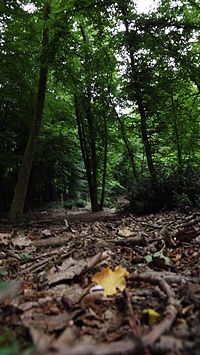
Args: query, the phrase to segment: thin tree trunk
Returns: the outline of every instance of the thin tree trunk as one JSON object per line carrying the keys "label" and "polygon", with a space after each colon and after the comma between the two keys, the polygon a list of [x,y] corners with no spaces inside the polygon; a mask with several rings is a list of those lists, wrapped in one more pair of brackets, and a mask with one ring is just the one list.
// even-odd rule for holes
{"label": "thin tree trunk", "polygon": [[0,211],[2,211],[4,207],[4,172],[2,167],[0,165]]}
{"label": "thin tree trunk", "polygon": [[182,168],[182,156],[180,144],[179,137],[177,121],[176,109],[175,108],[174,99],[172,95],[171,97],[172,108],[173,112],[174,124],[175,137],[176,141],[177,153],[178,164],[180,171]]}
{"label": "thin tree trunk", "polygon": [[74,96],[75,111],[76,113],[76,118],[78,130],[80,145],[83,158],[86,171],[87,178],[89,191],[90,195],[91,205],[92,207],[94,205],[93,196],[93,191],[92,176],[91,169],[90,160],[87,147],[85,134],[84,131],[84,126],[82,120],[81,113],[79,107],[78,98],[76,94]]}
{"label": "thin tree trunk", "polygon": [[140,113],[141,121],[141,128],[142,140],[144,145],[146,156],[148,167],[150,174],[152,178],[152,182],[155,184],[157,183],[156,172],[154,166],[151,152],[151,148],[147,133],[146,115],[142,101],[142,99],[140,95],[137,95],[137,100],[138,108]]}
{"label": "thin tree trunk", "polygon": [[141,90],[137,79],[137,70],[132,50],[132,44],[130,43],[129,36],[129,26],[128,22],[126,18],[127,16],[127,12],[126,8],[122,7],[122,13],[125,17],[124,22],[126,33],[128,47],[131,63],[131,67],[133,79],[133,83],[135,91],[135,95],[137,104],[141,119],[141,128],[142,140],[144,145],[149,172],[151,176],[153,184],[157,185],[157,180],[156,173],[152,157],[151,150],[151,146],[148,138],[147,129],[147,125],[146,123],[147,119],[145,109],[143,103]]}
{"label": "thin tree trunk", "polygon": [[[86,116],[88,124],[89,134],[89,138],[91,154],[91,169],[92,185],[90,190],[91,206],[93,212],[98,212],[100,208],[99,204],[98,203],[98,194],[97,187],[98,183],[97,168],[96,144],[95,139],[95,135],[94,120],[92,111],[91,106],[91,90],[90,83],[86,81],[87,89],[87,95],[85,98],[86,110]],[[80,26],[82,37],[85,44],[87,41],[87,37],[84,30],[83,26]],[[85,52],[85,70],[87,71],[89,60],[87,52]]]}
{"label": "thin tree trunk", "polygon": [[108,142],[108,136],[107,121],[105,111],[104,113],[104,134],[105,132],[104,141],[104,163],[103,172],[102,183],[102,187],[100,203],[100,210],[103,210],[104,203],[105,191],[106,178],[107,166],[107,160]]}
{"label": "thin tree trunk", "polygon": [[123,139],[129,156],[131,163],[131,164],[133,175],[136,181],[138,181],[138,176],[136,168],[134,159],[134,155],[129,145],[128,138],[127,138],[123,122],[122,121],[115,108],[116,107],[113,107],[115,115],[117,118],[120,125],[122,136]]}
{"label": "thin tree trunk", "polygon": [[[29,138],[24,155],[18,179],[10,209],[9,216],[12,219],[20,218],[23,214],[24,207],[28,184],[33,162],[38,140],[40,129],[42,117],[45,98],[47,79],[48,69],[46,64],[44,65],[41,64],[40,71],[38,89],[35,111],[33,122]],[[47,27],[44,27],[43,32],[42,46],[41,57],[44,58],[49,41],[48,31]],[[50,15],[50,0],[46,0],[44,6],[44,19],[46,23]]]}
{"label": "thin tree trunk", "polygon": [[94,212],[98,212],[100,208],[98,202],[97,183],[98,185],[97,178],[97,166],[96,147],[95,136],[94,123],[93,116],[91,108],[91,96],[90,92],[88,92],[87,103],[87,110],[86,114],[87,116],[88,126],[90,134],[89,141],[90,139],[91,151],[91,157],[92,177],[92,188],[93,200],[92,211]]}

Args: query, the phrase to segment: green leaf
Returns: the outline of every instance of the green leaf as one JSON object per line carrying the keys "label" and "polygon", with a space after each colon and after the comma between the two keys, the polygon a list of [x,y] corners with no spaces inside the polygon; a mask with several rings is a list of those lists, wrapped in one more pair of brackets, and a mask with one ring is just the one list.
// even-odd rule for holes
{"label": "green leaf", "polygon": [[147,254],[145,257],[145,259],[148,263],[152,262],[153,259],[151,254]]}

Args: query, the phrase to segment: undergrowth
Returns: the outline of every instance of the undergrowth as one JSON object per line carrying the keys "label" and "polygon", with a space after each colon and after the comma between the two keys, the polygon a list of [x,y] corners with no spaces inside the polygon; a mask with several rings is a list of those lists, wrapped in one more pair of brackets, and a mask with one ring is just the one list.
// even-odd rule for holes
{"label": "undergrowth", "polygon": [[142,214],[155,213],[164,210],[169,210],[178,209],[183,212],[186,212],[192,209],[196,209],[200,208],[200,170],[189,168],[184,171],[176,171],[167,176],[161,173],[157,174],[157,184],[152,183],[152,179],[149,177],[145,177],[135,184],[130,194],[130,203],[127,209],[130,212],[137,214]]}

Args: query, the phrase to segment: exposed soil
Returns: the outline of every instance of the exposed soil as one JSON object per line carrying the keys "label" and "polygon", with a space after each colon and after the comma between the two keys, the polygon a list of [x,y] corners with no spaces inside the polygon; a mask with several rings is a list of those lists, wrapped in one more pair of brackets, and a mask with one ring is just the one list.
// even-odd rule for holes
{"label": "exposed soil", "polygon": [[[0,278],[7,283],[0,286],[0,354],[22,354],[25,349],[27,354],[66,355],[146,354],[200,354],[200,213],[188,215],[175,212],[138,217],[131,215],[125,217],[117,214],[113,209],[94,214],[84,210],[59,210],[39,212],[25,217],[21,224],[11,225],[5,220],[0,220]],[[123,292],[118,290],[109,296],[105,296],[104,290],[93,289],[92,276],[106,268],[109,272],[120,266],[126,270],[126,279]]]}

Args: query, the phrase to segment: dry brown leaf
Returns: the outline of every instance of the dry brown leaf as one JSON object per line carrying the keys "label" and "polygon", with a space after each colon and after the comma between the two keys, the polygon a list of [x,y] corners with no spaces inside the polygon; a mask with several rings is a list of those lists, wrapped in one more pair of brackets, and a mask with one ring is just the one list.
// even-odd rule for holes
{"label": "dry brown leaf", "polygon": [[64,260],[62,264],[59,266],[54,266],[48,271],[47,276],[48,284],[51,285],[67,280],[73,279],[75,276],[79,276],[82,272],[85,272],[107,258],[107,253],[98,253],[98,254],[90,258],[83,259],[77,260],[70,257]]}
{"label": "dry brown leaf", "polygon": [[133,235],[133,233],[130,229],[126,228],[119,228],[118,233],[119,236],[124,237],[128,237],[132,235]]}

